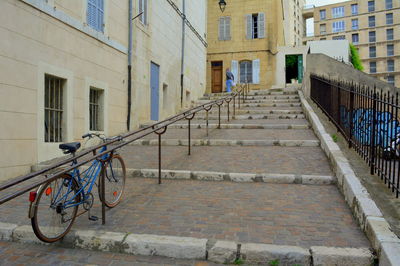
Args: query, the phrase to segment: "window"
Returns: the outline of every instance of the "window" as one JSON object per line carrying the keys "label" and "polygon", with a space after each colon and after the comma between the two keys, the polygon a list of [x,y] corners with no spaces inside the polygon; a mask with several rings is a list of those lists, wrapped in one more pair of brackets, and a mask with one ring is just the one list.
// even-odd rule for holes
{"label": "window", "polygon": [[354,30],[358,29],[358,19],[352,19],[352,29]]}
{"label": "window", "polygon": [[104,114],[103,109],[103,94],[103,90],[92,87],[90,88],[89,101],[89,130],[92,131],[102,131],[104,130],[103,121]]}
{"label": "window", "polygon": [[387,71],[389,72],[393,72],[394,70],[394,60],[388,60],[387,63]]}
{"label": "window", "polygon": [[326,38],[320,38],[320,40],[326,40]]}
{"label": "window", "polygon": [[265,17],[264,13],[260,13],[256,14],[246,15],[247,22],[246,25],[246,38],[249,39],[256,39],[265,38]]}
{"label": "window", "polygon": [[394,85],[395,81],[394,76],[393,75],[389,75],[388,77],[387,75],[387,82],[390,84]]}
{"label": "window", "polygon": [[375,10],[375,1],[368,1],[368,12],[374,12]]}
{"label": "window", "polygon": [[376,56],[376,47],[375,46],[371,46],[370,48],[369,46],[369,57],[371,58],[375,58]]}
{"label": "window", "polygon": [[333,32],[341,32],[345,30],[345,22],[343,21],[335,21],[337,22],[333,22],[332,25]]}
{"label": "window", "polygon": [[387,14],[386,15],[386,24],[391,25],[389,24],[393,24],[393,13],[389,13]]}
{"label": "window", "polygon": [[98,31],[103,32],[104,30],[104,0],[88,0],[87,11],[87,24],[94,29]]}
{"label": "window", "polygon": [[320,34],[326,34],[326,24],[321,24],[320,27]]}
{"label": "window", "polygon": [[376,71],[376,62],[371,62],[369,63],[370,67],[370,73],[376,73],[377,69]]}
{"label": "window", "polygon": [[345,40],[346,39],[344,35],[338,35],[340,36],[336,36],[332,37],[332,40]]}
{"label": "window", "polygon": [[388,29],[386,30],[387,36],[387,40],[393,40],[394,36],[393,35],[393,29]]}
{"label": "window", "polygon": [[252,61],[244,61],[240,62],[240,83],[252,83],[252,75],[253,77],[252,70]]}
{"label": "window", "polygon": [[375,27],[375,16],[370,16],[368,17],[369,27]]}
{"label": "window", "polygon": [[324,9],[325,10],[320,10],[320,20],[325,20],[326,18],[326,10]]}
{"label": "window", "polygon": [[392,9],[393,7],[393,5],[392,0],[386,0],[386,9]]}
{"label": "window", "polygon": [[376,42],[376,32],[374,31],[370,31],[369,34],[369,42]]}
{"label": "window", "polygon": [[357,15],[358,13],[358,4],[352,4],[351,7],[351,11],[352,15]]}
{"label": "window", "polygon": [[143,12],[143,13],[139,18],[139,20],[142,24],[147,25],[148,23],[147,19],[148,15],[148,5],[147,0],[138,0],[138,12],[139,14]]}
{"label": "window", "polygon": [[388,44],[387,47],[387,56],[394,56],[394,45],[392,44]]}
{"label": "window", "polygon": [[359,34],[358,33],[356,34],[352,34],[352,43],[357,44],[359,43]]}
{"label": "window", "polygon": [[230,17],[220,17],[219,22],[219,40],[229,40],[231,39],[230,32]]}
{"label": "window", "polygon": [[338,6],[340,7],[336,7],[332,8],[332,17],[335,18],[344,17],[344,6]]}
{"label": "window", "polygon": [[64,94],[64,86],[65,80],[60,78],[48,75],[45,75],[45,90],[44,99],[45,97],[44,105],[45,113],[44,111],[45,119],[44,118],[45,123],[44,138],[45,142],[52,142],[52,143],[64,141],[63,135],[64,117],[63,102]]}

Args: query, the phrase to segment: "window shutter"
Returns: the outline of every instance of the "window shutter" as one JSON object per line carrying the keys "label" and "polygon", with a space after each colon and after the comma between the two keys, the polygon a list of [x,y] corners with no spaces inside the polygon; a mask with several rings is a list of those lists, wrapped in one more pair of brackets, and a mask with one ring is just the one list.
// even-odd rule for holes
{"label": "window shutter", "polygon": [[231,72],[233,73],[234,77],[234,81],[237,82],[238,82],[239,78],[238,80],[238,61],[234,60],[232,60],[231,63]]}
{"label": "window shutter", "polygon": [[104,0],[98,0],[97,11],[98,27],[99,31],[103,32],[104,28]]}
{"label": "window shutter", "polygon": [[252,74],[253,83],[255,84],[259,84],[260,82],[259,78],[260,72],[260,59],[255,59],[257,60],[253,60],[252,65],[252,72],[253,76]]}
{"label": "window shutter", "polygon": [[221,17],[219,20],[219,40],[221,40],[219,41],[224,40],[224,17]]}
{"label": "window shutter", "polygon": [[144,20],[144,24],[147,25],[148,23],[148,11],[147,13],[148,5],[147,0],[143,0],[143,5],[144,11],[143,9],[144,13],[143,12]]}
{"label": "window shutter", "polygon": [[259,13],[258,16],[258,38],[265,38],[265,14],[263,13]]}
{"label": "window shutter", "polygon": [[246,15],[246,38],[248,39],[252,39],[253,37],[253,30],[252,15]]}
{"label": "window shutter", "polygon": [[88,1],[87,12],[87,24],[94,28],[96,27],[96,19],[95,21],[96,15],[96,5],[95,0],[90,0]]}
{"label": "window shutter", "polygon": [[231,40],[230,29],[230,17],[225,17],[225,40]]}

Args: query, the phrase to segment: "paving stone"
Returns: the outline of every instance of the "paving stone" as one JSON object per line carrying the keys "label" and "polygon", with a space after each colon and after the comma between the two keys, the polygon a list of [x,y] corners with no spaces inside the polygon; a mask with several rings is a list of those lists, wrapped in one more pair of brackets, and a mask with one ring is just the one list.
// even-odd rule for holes
{"label": "paving stone", "polygon": [[233,263],[236,259],[237,251],[237,245],[235,242],[225,241],[217,241],[213,246],[208,252],[208,260],[212,262],[222,263],[227,264]]}
{"label": "paving stone", "polygon": [[6,223],[0,222],[0,240],[4,241],[4,240],[8,241],[12,240],[12,235],[15,228],[17,228],[17,225],[15,224]]}
{"label": "paving stone", "polygon": [[314,266],[350,266],[348,265],[357,266],[366,266],[373,265],[374,257],[370,250],[365,248],[346,248],[326,247],[322,247],[314,246],[310,248]]}

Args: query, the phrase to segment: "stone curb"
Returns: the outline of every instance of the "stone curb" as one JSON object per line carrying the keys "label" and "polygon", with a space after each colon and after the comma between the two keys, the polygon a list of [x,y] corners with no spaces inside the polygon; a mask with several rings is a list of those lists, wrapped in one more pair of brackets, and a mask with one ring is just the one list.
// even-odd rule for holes
{"label": "stone curb", "polygon": [[[214,181],[229,181],[241,183],[261,182],[265,183],[286,184],[320,185],[331,185],[336,183],[336,179],[331,176],[304,175],[284,174],[264,174],[242,173],[225,173],[221,172],[199,171],[173,170],[163,170],[161,172],[161,177],[164,179],[182,179],[191,180]],[[158,169],[131,169],[126,169],[128,177],[158,178]]]}
{"label": "stone curb", "polygon": [[[239,258],[245,261],[245,263],[258,264],[270,263],[275,260],[279,260],[279,265],[311,265],[311,260],[318,261],[323,259],[337,261],[350,261],[354,262],[353,266],[365,266],[364,262],[368,258],[373,258],[372,253],[367,249],[319,247],[312,247],[310,250],[299,247],[249,243],[241,244],[229,241],[213,241],[202,238],[183,237],[115,232],[83,230],[70,231],[65,238],[58,242],[52,244],[44,243],[37,239],[33,232],[32,227],[27,225],[19,226],[12,224],[0,223],[0,236],[7,236],[7,240],[17,242],[60,246],[70,248],[79,248],[88,250],[114,252],[136,255],[153,256],[160,256],[178,259],[193,259],[206,260],[218,263],[232,263]],[[393,246],[385,246],[385,252],[390,252]],[[348,264],[322,264],[325,265],[350,265]],[[337,252],[345,250],[345,255],[341,252]]]}
{"label": "stone curb", "polygon": [[[321,143],[317,140],[237,140],[215,139],[191,139],[191,146],[272,146],[295,147],[318,147]],[[161,146],[188,146],[188,139],[161,139]],[[141,139],[133,142],[128,145],[132,146],[158,146],[158,139]]]}
{"label": "stone curb", "polygon": [[[305,119],[305,115],[303,114],[277,114],[259,115],[255,114],[257,115],[235,115],[235,119],[240,120],[250,120],[255,119],[253,120],[262,119]],[[207,116],[203,115],[196,115],[193,120],[205,120]],[[221,120],[225,120],[227,115],[227,113],[225,112],[221,112]],[[209,116],[208,120],[218,120],[218,116]],[[233,113],[229,114],[232,115]]]}
{"label": "stone curb", "polygon": [[[337,183],[339,188],[343,194],[346,201],[351,209],[361,228],[366,234],[370,241],[373,247],[377,251],[380,260],[385,260],[388,264],[380,264],[383,265],[397,265],[389,263],[397,260],[400,254],[393,252],[400,249],[400,239],[391,231],[390,226],[384,218],[381,212],[365,188],[355,174],[349,162],[340,149],[327,132],[314,111],[311,106],[304,97],[303,93],[299,91],[300,96],[304,112],[311,124],[314,131],[321,142],[321,146],[332,164],[334,173],[336,174],[338,182]],[[383,250],[384,246],[387,249]]]}
{"label": "stone curb", "polygon": [[310,249],[313,260],[313,266],[337,266],[360,265],[373,265],[374,261],[374,257],[370,250],[366,248],[346,248],[326,247],[314,246],[310,248]]}
{"label": "stone curb", "polygon": [[[310,129],[312,125],[304,124],[221,124],[221,129],[297,129]],[[189,128],[187,123],[184,124],[172,124],[168,126],[168,128],[173,129],[185,129]],[[206,124],[195,123],[195,124],[191,123],[191,128],[205,129],[206,128]],[[209,124],[209,129],[214,129],[218,128],[218,124]]]}

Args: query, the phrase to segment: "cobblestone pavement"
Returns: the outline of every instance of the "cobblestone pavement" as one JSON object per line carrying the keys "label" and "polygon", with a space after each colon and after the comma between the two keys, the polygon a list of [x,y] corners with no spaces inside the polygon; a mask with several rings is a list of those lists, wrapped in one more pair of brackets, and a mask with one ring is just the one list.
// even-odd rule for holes
{"label": "cobblestone pavement", "polygon": [[0,241],[0,265],[8,266],[13,265],[47,265],[51,266],[58,265],[108,265],[147,266],[158,265],[171,266],[175,265],[182,266],[215,266],[219,264],[216,264],[203,261],[179,260],[162,257],[148,256],[138,256],[105,252],[99,252],[65,248],[54,246],[33,245],[16,243],[4,242]]}
{"label": "cobblestone pavement", "polygon": [[[244,140],[258,140],[269,139],[292,140],[318,140],[312,130],[290,130],[268,129],[254,129],[250,130],[244,129],[209,129],[209,136],[207,137],[206,133],[206,129],[191,129],[191,139],[221,139]],[[168,129],[164,135],[162,135],[162,139],[188,139],[188,129]],[[157,134],[152,134],[144,138],[148,139],[157,139]]]}
{"label": "cobblestone pavement", "polygon": [[[162,168],[172,170],[214,171],[221,172],[250,173],[312,174],[317,175],[332,175],[329,163],[323,151],[318,147],[303,147],[255,146],[198,146],[192,147],[192,155],[187,156],[187,146],[162,146]],[[158,168],[158,146],[131,146],[121,149],[121,155],[123,156],[128,168],[147,169],[151,169]]]}
{"label": "cobblestone pavement", "polygon": [[[102,226],[100,221],[92,222],[87,219],[87,215],[80,216],[74,225],[73,229],[101,230],[145,234],[153,234],[183,236],[236,241],[301,246],[307,248],[313,245],[345,247],[365,247],[370,245],[354,220],[343,198],[335,186],[290,185],[280,184],[219,182],[164,180],[162,185],[158,185],[155,179],[130,178],[127,182],[126,193],[121,203],[116,207],[107,211],[106,225]],[[0,221],[24,224],[29,224],[27,217],[28,203],[27,196],[0,207],[1,216]],[[91,212],[101,218],[100,207],[96,206]],[[94,193],[97,198],[96,187]]]}

